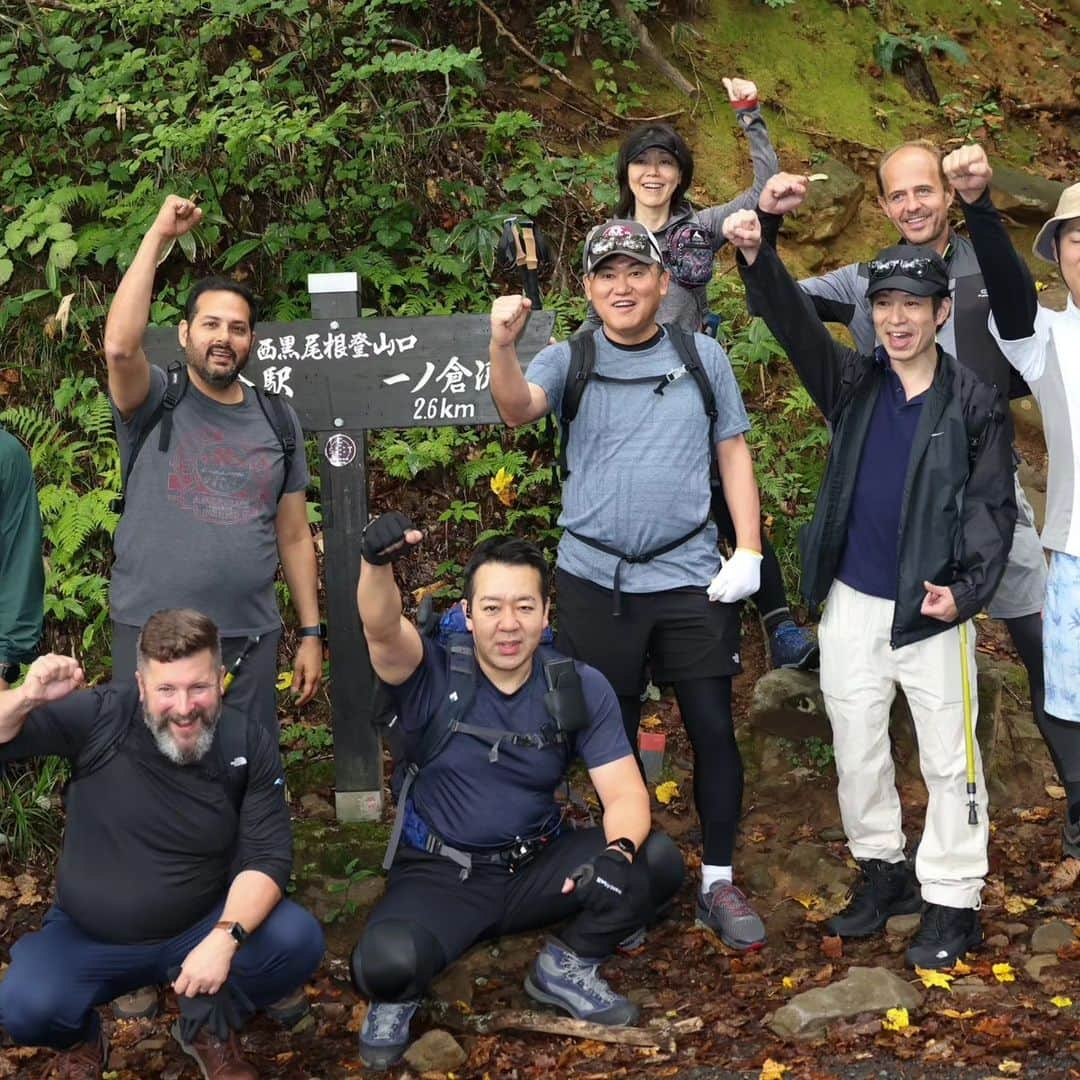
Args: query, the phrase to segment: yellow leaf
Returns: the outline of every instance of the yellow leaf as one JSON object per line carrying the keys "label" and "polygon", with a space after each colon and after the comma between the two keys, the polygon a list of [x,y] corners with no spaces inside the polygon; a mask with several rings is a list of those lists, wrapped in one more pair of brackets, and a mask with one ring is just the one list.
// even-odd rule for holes
{"label": "yellow leaf", "polygon": [[285,691],[291,688],[293,681],[293,671],[283,671],[278,674],[276,682],[276,687],[277,691]]}
{"label": "yellow leaf", "polygon": [[657,786],[655,790],[655,795],[658,802],[664,805],[668,805],[676,798],[680,796],[680,792],[677,782],[669,780]]}
{"label": "yellow leaf", "polygon": [[1022,1066],[1020,1062],[1010,1059],[1006,1059],[999,1064],[998,1071],[1009,1076],[1019,1075],[1022,1070]]}
{"label": "yellow leaf", "polygon": [[516,494],[513,489],[514,474],[501,466],[495,475],[490,480],[490,486],[491,490],[505,506],[513,506],[516,499]]}
{"label": "yellow leaf", "polygon": [[1010,895],[1005,899],[1004,906],[1006,912],[1012,915],[1021,915],[1026,911],[1036,905],[1038,901],[1033,898],[1016,895]]}
{"label": "yellow leaf", "polygon": [[901,1007],[887,1010],[885,1018],[882,1021],[882,1026],[884,1030],[900,1032],[909,1027],[909,1014],[906,1008]]}
{"label": "yellow leaf", "polygon": [[768,1057],[763,1063],[759,1076],[759,1080],[780,1080],[784,1074],[790,1071],[789,1067],[778,1062]]}
{"label": "yellow leaf", "polygon": [[971,974],[972,968],[961,960],[958,959],[954,964],[951,971],[955,976],[962,976]]}
{"label": "yellow leaf", "polygon": [[818,903],[818,898],[812,894],[795,894],[790,897],[807,910],[813,909]]}
{"label": "yellow leaf", "polygon": [[784,976],[782,980],[782,985],[785,990],[792,990],[796,988],[798,984],[797,980],[790,976]]}
{"label": "yellow leaf", "polygon": [[947,990],[951,989],[950,984],[955,976],[943,971],[931,969],[926,969],[917,966],[915,969],[916,974],[921,980],[924,986],[928,988],[935,987],[943,988]]}
{"label": "yellow leaf", "polygon": [[1059,1008],[1068,1008],[1073,1004],[1072,999],[1066,996],[1059,995],[1050,999],[1052,1004]]}
{"label": "yellow leaf", "polygon": [[1045,787],[1046,794],[1052,799],[1059,800],[1065,799],[1066,793],[1065,788],[1059,785],[1053,784],[1047,784]]}
{"label": "yellow leaf", "polygon": [[992,973],[999,982],[1003,983],[1015,981],[1015,972],[1011,965],[1007,963],[998,963],[992,965]]}
{"label": "yellow leaf", "polygon": [[982,1010],[973,1010],[969,1009],[961,1011],[949,1008],[939,1010],[938,1014],[949,1019],[960,1020],[970,1019],[981,1014]]}

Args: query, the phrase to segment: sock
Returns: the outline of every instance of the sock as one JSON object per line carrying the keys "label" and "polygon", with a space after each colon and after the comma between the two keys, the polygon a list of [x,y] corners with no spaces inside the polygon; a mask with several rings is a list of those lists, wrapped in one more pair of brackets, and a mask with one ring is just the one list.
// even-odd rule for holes
{"label": "sock", "polygon": [[702,893],[706,894],[714,884],[722,881],[730,884],[733,880],[733,868],[729,866],[719,866],[703,864],[701,868],[702,872]]}

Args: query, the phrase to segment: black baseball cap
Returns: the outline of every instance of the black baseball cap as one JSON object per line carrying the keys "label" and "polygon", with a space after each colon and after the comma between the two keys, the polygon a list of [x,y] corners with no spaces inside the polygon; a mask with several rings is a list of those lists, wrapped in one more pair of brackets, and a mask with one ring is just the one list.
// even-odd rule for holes
{"label": "black baseball cap", "polygon": [[895,289],[917,296],[936,297],[946,297],[950,295],[950,279],[948,269],[942,257],[930,247],[915,245],[897,245],[884,250],[867,264],[868,280],[866,295],[870,297],[881,291]]}
{"label": "black baseball cap", "polygon": [[644,127],[633,134],[632,141],[626,145],[626,161],[632,161],[649,149],[656,148],[664,150],[671,154],[682,165],[683,151],[679,144],[674,132],[665,125]]}
{"label": "black baseball cap", "polygon": [[663,266],[663,258],[658,244],[654,236],[644,225],[632,220],[612,220],[594,228],[586,239],[583,262],[584,275],[591,275],[602,262],[615,255],[625,255],[643,264]]}

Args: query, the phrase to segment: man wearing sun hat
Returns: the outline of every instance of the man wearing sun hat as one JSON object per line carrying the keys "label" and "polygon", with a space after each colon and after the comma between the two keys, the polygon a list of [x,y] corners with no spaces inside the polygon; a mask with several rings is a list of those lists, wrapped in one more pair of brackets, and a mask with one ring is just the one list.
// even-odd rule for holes
{"label": "man wearing sun hat", "polygon": [[1045,223],[1034,242],[1034,255],[1056,266],[1070,292],[1063,311],[1040,307],[1021,258],[1013,246],[987,191],[993,172],[984,155],[963,150],[945,159],[945,171],[962,199],[971,237],[984,271],[991,309],[989,329],[1010,363],[1027,382],[1040,406],[1050,463],[1046,515],[1041,541],[1052,554],[1044,607],[1043,644],[1046,696],[1044,735],[1065,790],[1068,803],[1063,831],[1063,855],[1080,859],[1080,182],[1064,189],[1054,215]]}
{"label": "man wearing sun hat", "polygon": [[[761,579],[760,502],[746,438],[749,423],[729,361],[716,339],[657,325],[656,316],[670,282],[654,235],[636,220],[612,220],[594,229],[586,240],[583,266],[585,291],[602,323],[586,342],[594,356],[568,440],[562,425],[566,466],[557,564],[558,649],[600,670],[614,687],[627,732],[636,735],[646,663],[651,665],[653,682],[674,685],[682,719],[694,748],[695,802],[702,825],[703,852],[696,918],[732,947],[751,950],[764,944],[765,926],[733,881],[733,855],[743,789],[743,769],[733,730],[731,680],[740,671],[739,602],[757,590]],[[491,392],[503,419],[514,427],[551,413],[561,418],[573,350],[568,342],[553,344],[537,355],[523,374],[514,347],[530,313],[528,299],[504,295],[492,306]],[[710,509],[713,473],[717,474],[735,525],[736,549],[728,560],[721,559]],[[713,401],[712,411],[703,406],[707,389]]]}
{"label": "man wearing sun hat", "polygon": [[[736,248],[750,308],[764,316],[834,433],[813,519],[801,537],[804,596],[812,611],[826,604],[820,627],[821,687],[833,732],[841,819],[862,877],[847,908],[826,924],[833,934],[860,938],[880,931],[893,914],[926,912],[905,959],[912,966],[947,968],[983,938],[977,914],[987,866],[987,799],[977,745],[973,749],[974,792],[970,794],[965,737],[965,695],[973,710],[974,632],[961,629],[991,597],[1004,569],[1016,516],[1002,397],[937,345],[936,336],[951,307],[949,272],[933,248],[903,244],[883,250],[868,266],[867,292],[879,345],[869,356],[834,341],[772,247],[763,243],[759,216],[742,210],[725,221],[724,234]],[[916,728],[922,774],[928,791],[926,821],[915,864],[918,887],[905,862],[905,840],[888,733],[891,704],[899,687],[905,692]],[[803,200],[806,178],[775,177],[766,184],[759,206],[767,214],[787,213]]]}

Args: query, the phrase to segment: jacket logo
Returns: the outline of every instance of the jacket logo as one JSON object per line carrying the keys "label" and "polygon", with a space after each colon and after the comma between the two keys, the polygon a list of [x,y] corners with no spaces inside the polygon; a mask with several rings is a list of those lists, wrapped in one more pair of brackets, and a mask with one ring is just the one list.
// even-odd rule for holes
{"label": "jacket logo", "polygon": [[229,762],[230,767],[241,767],[248,764],[246,757],[238,756]]}

